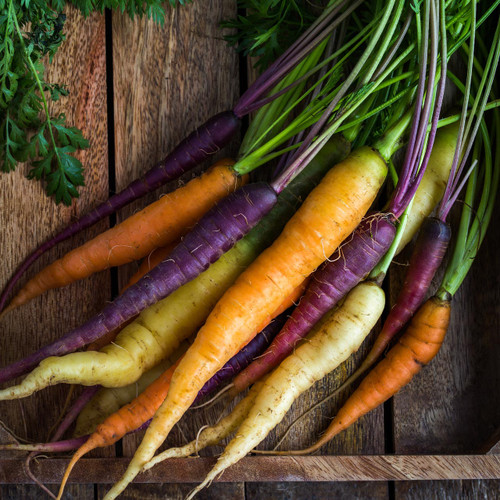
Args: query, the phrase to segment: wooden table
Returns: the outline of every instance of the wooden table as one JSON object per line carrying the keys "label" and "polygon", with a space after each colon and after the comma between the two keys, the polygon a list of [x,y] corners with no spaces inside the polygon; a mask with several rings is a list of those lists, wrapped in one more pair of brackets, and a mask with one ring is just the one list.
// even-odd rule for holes
{"label": "wooden table", "polygon": [[[50,68],[50,79],[68,84],[72,95],[53,106],[54,112],[65,112],[69,122],[83,129],[92,146],[79,156],[86,168],[86,187],[71,208],[57,207],[46,198],[39,184],[25,179],[26,168],[0,176],[0,231],[3,265],[0,271],[0,285],[4,284],[23,257],[39,243],[161,159],[183,136],[214,113],[231,107],[247,80],[244,65],[222,39],[218,21],[236,15],[234,0],[196,0],[189,6],[168,12],[164,28],[144,20],[133,22],[121,14],[92,15],[85,20],[73,10],[68,10],[67,39]],[[223,476],[221,481],[202,493],[199,498],[261,499],[364,498],[386,499],[419,498],[500,498],[499,480],[435,480],[407,481],[401,479],[499,477],[498,457],[399,457],[408,454],[474,454],[493,432],[500,421],[499,386],[500,260],[497,255],[500,239],[495,219],[472,272],[454,299],[453,319],[447,338],[439,355],[415,380],[391,401],[365,417],[322,450],[326,457],[295,459],[249,458]],[[42,346],[97,312],[127,279],[136,266],[105,272],[60,291],[53,291],[12,313],[1,322],[0,362],[3,366]],[[0,403],[0,419],[16,433],[33,441],[44,440],[63,403],[68,388],[59,385],[24,400]],[[132,455],[141,436],[130,436],[112,448],[93,453],[76,470],[65,498],[100,499],[109,486],[103,485],[123,469],[125,460]],[[164,466],[130,487],[123,498],[183,498],[212,459],[194,459]],[[263,445],[271,448],[288,424],[312,404],[325,396],[353,368],[350,361],[302,397]],[[19,460],[7,462],[0,456],[0,499],[45,498],[35,485],[25,484]],[[284,448],[306,445],[325,428],[340,399],[326,404],[291,435]],[[193,412],[174,429],[166,444],[179,444],[193,437],[202,424],[216,420],[220,407],[204,412]],[[31,272],[114,223],[114,219],[101,223],[46,255]],[[59,478],[64,462],[59,458],[36,463],[35,472],[46,481]],[[386,283],[389,298],[397,292],[408,256],[404,253]],[[159,196],[159,192],[119,212],[118,221]],[[236,140],[220,156],[237,153]],[[397,453],[398,457],[358,457]],[[354,358],[358,359],[368,350],[366,344]],[[355,455],[343,458],[334,455]]]}

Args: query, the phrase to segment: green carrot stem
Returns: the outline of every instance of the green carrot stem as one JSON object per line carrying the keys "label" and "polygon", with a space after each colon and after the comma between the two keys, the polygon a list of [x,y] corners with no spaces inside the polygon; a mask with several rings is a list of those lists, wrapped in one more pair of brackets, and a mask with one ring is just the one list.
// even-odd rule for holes
{"label": "green carrot stem", "polygon": [[[472,233],[466,223],[460,226],[457,240],[452,257],[447,267],[440,287],[437,293],[438,297],[453,296],[461,285],[471,266],[485,237],[487,228],[490,222],[500,179],[500,153],[497,148],[493,165],[491,170],[492,176],[485,175],[490,168],[485,168],[485,172],[483,186],[489,183],[489,193],[488,200],[483,212],[475,212],[474,222],[478,225],[480,230]],[[496,144],[500,144],[500,115],[496,109],[494,118],[496,137]],[[470,210],[468,205],[473,199],[474,189],[467,189],[464,210]],[[487,134],[483,136],[484,151],[491,151],[491,143]],[[492,163],[492,155],[486,154],[484,159],[485,165]],[[468,181],[474,183],[475,177]]]}

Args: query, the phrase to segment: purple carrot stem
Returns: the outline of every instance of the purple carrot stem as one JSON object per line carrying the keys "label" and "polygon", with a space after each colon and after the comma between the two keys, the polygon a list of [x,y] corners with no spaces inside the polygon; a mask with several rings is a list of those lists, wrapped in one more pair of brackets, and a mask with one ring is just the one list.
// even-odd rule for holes
{"label": "purple carrot stem", "polygon": [[[417,131],[416,144],[417,146],[414,151],[411,160],[411,164],[414,165],[418,164],[418,160],[421,156],[421,152],[424,146],[427,129],[433,98],[433,91],[437,67],[438,42],[436,36],[435,29],[431,29],[431,49],[429,73],[427,80],[426,96],[425,97],[420,124]],[[433,6],[434,5],[431,1],[431,26],[434,27],[435,21],[435,14]],[[412,177],[415,172],[412,168]]]}
{"label": "purple carrot stem", "polygon": [[[446,84],[447,62],[447,46],[445,37],[442,37],[441,56],[441,74],[434,108],[432,121],[427,143],[426,150],[419,169],[412,182],[403,193],[401,203],[398,205],[391,202],[391,211],[399,218],[414,195],[421,181],[427,167],[434,143],[439,119],[444,97]],[[428,96],[433,94],[431,85],[427,90]],[[434,77],[432,79],[429,77],[430,84],[433,83]],[[425,124],[427,124],[428,118],[425,118]],[[437,54],[433,59],[437,60]]]}
{"label": "purple carrot stem", "polygon": [[250,184],[239,189],[222,200],[208,212],[174,249],[167,259],[154,268],[140,280],[109,304],[98,314],[60,339],[29,356],[0,370],[0,383],[26,373],[48,356],[59,356],[73,351],[99,338],[138,314],[150,305],[164,298],[184,284],[193,279],[205,270],[249,231],[277,202],[277,194],[266,182]]}
{"label": "purple carrot stem", "polygon": [[177,145],[173,151],[164,159],[138,179],[129,184],[126,188],[114,195],[52,238],[42,244],[29,256],[20,265],[4,289],[0,298],[0,312],[4,309],[8,297],[17,282],[27,269],[42,255],[57,244],[98,222],[126,205],[185,173],[218,151],[227,144],[239,128],[240,121],[232,111],[227,111],[218,114],[208,120]]}
{"label": "purple carrot stem", "polygon": [[230,380],[253,362],[255,358],[264,352],[268,347],[274,338],[284,325],[291,311],[290,308],[276,318],[250,342],[232,358],[203,386],[193,404],[194,405],[198,404],[204,397],[213,392]]}
{"label": "purple carrot stem", "polygon": [[424,17],[424,19],[422,58],[420,63],[419,78],[417,89],[416,99],[414,108],[415,110],[404,160],[401,169],[400,179],[396,188],[393,199],[395,204],[399,204],[401,193],[406,192],[411,175],[411,161],[414,154],[414,150],[416,146],[416,138],[420,121],[422,104],[424,97],[425,80],[427,60],[429,25],[427,11]]}
{"label": "purple carrot stem", "polygon": [[234,108],[234,111],[237,116],[243,116],[247,113],[246,108],[273,86],[269,81],[273,76],[275,81],[286,73],[285,68],[290,65],[290,61],[294,62],[291,68],[300,61],[298,56],[307,45],[311,43],[325,27],[330,21],[340,10],[346,2],[344,1],[322,18],[318,18],[316,22],[298,38],[296,42],[290,47],[255,80],[250,87],[240,98],[237,104]]}
{"label": "purple carrot stem", "polygon": [[438,218],[443,221],[446,221],[448,214],[465,185],[476,166],[477,166],[478,160],[476,159],[471,165],[468,170],[463,177],[460,184],[451,194],[446,204],[439,207]]}
{"label": "purple carrot stem", "polygon": [[358,228],[324,264],[314,273],[306,291],[299,304],[294,310],[283,328],[263,355],[258,358],[235,378],[233,382],[235,387],[230,394],[240,392],[276,366],[292,352],[297,342],[306,336],[311,329],[321,318],[328,311],[333,307],[372,270],[391,245],[395,235],[396,229],[389,217],[378,214],[364,219]]}

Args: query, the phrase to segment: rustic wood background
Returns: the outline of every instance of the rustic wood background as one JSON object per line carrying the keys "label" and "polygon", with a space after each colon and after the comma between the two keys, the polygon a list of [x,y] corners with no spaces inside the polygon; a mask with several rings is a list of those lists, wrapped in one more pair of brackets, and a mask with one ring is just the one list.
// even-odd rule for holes
{"label": "rustic wood background", "polygon": [[[71,208],[57,207],[45,196],[40,185],[25,178],[26,168],[0,176],[0,233],[3,262],[0,272],[0,287],[7,281],[20,261],[41,242],[161,159],[182,137],[214,113],[230,108],[246,83],[244,65],[222,39],[218,21],[236,15],[235,0],[196,0],[192,5],[168,11],[163,28],[143,19],[133,21],[120,14],[93,15],[86,19],[69,8],[66,32],[68,38],[50,66],[49,79],[68,84],[72,95],[60,102],[54,112],[65,111],[69,121],[82,129],[91,146],[79,156],[85,166],[86,187]],[[446,342],[437,358],[401,393],[330,443],[322,452],[329,455],[453,453],[475,453],[494,431],[500,420],[499,386],[500,260],[498,256],[500,237],[495,219],[483,248],[470,275],[455,298],[453,318]],[[37,349],[97,312],[136,268],[132,264],[125,269],[106,271],[63,290],[50,292],[6,316],[0,324],[0,362],[3,366]],[[217,483],[202,493],[199,498],[268,499],[373,498],[377,499],[430,498],[500,498],[500,481],[463,480],[459,481],[398,481],[322,483],[286,482]],[[66,396],[67,386],[56,386],[24,400],[0,403],[0,420],[19,436],[35,441],[44,440]],[[284,422],[271,434],[262,447],[272,447],[289,423],[316,401],[322,399],[353,367],[349,361],[295,403]],[[325,405],[291,434],[284,447],[306,445],[326,427],[340,398]],[[193,486],[189,484],[139,484],[130,486],[122,498],[182,498]],[[180,444],[192,438],[203,424],[214,421],[220,409],[216,407],[206,412],[193,412],[177,426],[166,444]],[[50,251],[30,273],[112,224],[108,220]],[[0,499],[46,498],[36,485],[0,485]],[[105,485],[73,484],[67,487],[65,498],[99,499],[109,487]],[[131,457],[140,436],[131,436],[111,449],[96,451],[90,457]],[[404,253],[387,281],[387,293],[392,299],[399,287],[408,255]],[[119,212],[118,221],[161,194],[157,193]],[[237,140],[220,154],[236,154]],[[369,347],[363,346],[356,359]]]}

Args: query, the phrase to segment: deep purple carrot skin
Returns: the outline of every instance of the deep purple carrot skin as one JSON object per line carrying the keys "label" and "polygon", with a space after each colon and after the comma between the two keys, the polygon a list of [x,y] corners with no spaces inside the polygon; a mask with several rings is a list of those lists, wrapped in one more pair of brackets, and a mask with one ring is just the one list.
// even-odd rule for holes
{"label": "deep purple carrot skin", "polygon": [[239,128],[240,120],[231,110],[216,115],[207,121],[176,146],[174,150],[163,160],[153,167],[140,178],[135,180],[124,189],[76,221],[52,238],[41,245],[30,255],[24,260],[4,289],[0,298],[0,312],[4,309],[8,296],[17,282],[27,269],[42,255],[57,244],[100,221],[128,204],[172,180],[176,179],[202,162],[226,145]]}
{"label": "deep purple carrot skin", "polygon": [[149,306],[164,298],[187,282],[193,279],[205,270],[249,231],[276,204],[278,194],[267,184],[262,182],[247,185],[234,192],[214,206],[183,239],[166,260],[154,268],[140,280],[109,304],[98,314],[57,341],[29,356],[0,370],[0,383],[10,380],[29,371],[48,356],[59,356],[73,351],[99,338],[106,333],[116,328]]}
{"label": "deep purple carrot skin", "polygon": [[306,336],[309,331],[321,318],[328,311],[371,271],[389,248],[395,236],[395,225],[386,217],[372,216],[364,220],[357,229],[340,247],[314,274],[299,304],[295,309],[283,328],[263,355],[257,359],[237,376],[233,381],[234,387],[229,394],[233,396],[242,391],[276,366],[292,352],[297,342]]}
{"label": "deep purple carrot skin", "polygon": [[284,325],[291,311],[287,310],[276,318],[250,342],[232,358],[203,386],[193,404],[196,405],[206,396],[219,388],[247,367],[258,356],[268,347],[274,338]]}
{"label": "deep purple carrot skin", "polygon": [[[412,254],[403,286],[394,306],[391,310],[377,339],[372,349],[378,357],[383,351],[391,339],[405,326],[423,302],[431,284],[433,278],[444,257],[451,238],[451,229],[449,225],[438,218],[428,217],[424,222],[420,230],[415,247]],[[369,356],[373,357],[371,351]]]}

